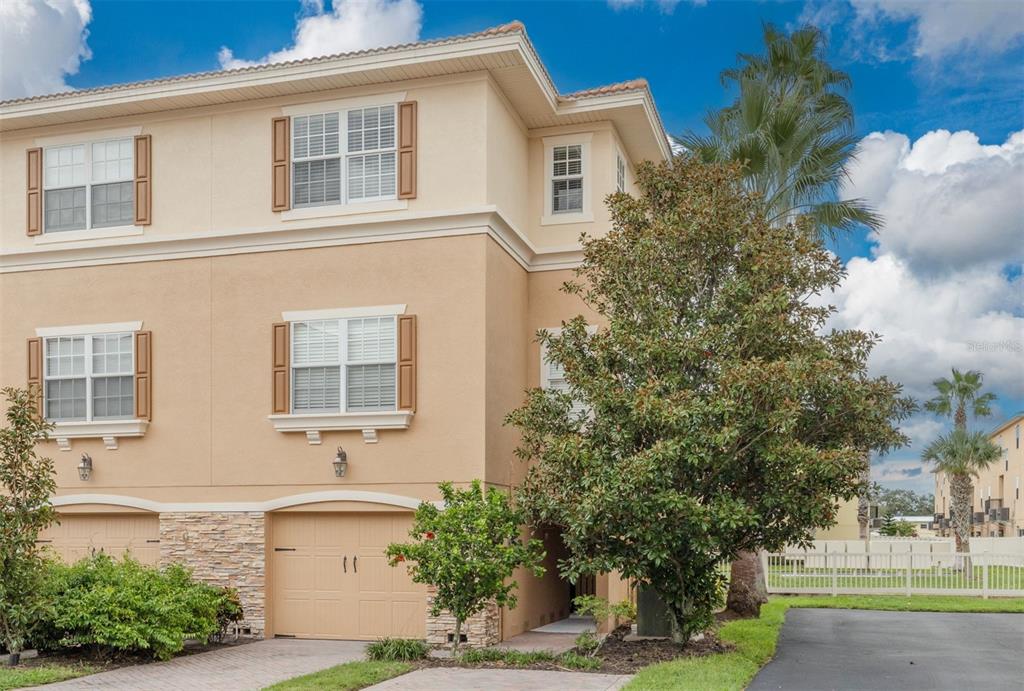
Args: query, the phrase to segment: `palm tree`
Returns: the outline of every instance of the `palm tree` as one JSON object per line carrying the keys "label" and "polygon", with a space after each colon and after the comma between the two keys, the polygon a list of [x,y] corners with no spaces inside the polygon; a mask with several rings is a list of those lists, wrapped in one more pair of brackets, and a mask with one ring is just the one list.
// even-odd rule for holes
{"label": "palm tree", "polygon": [[829,66],[823,57],[826,39],[817,28],[805,27],[787,35],[766,24],[763,33],[767,52],[765,56],[740,55],[741,66],[723,71],[722,82],[737,84],[740,93],[732,105],[704,117],[709,134],[687,133],[675,140],[697,158],[709,162],[741,162],[744,166],[746,185],[764,199],[772,223],[787,223],[801,216],[811,218],[821,235],[850,230],[860,224],[879,230],[882,220],[862,199],[836,199],[846,175],[846,166],[854,159],[859,141],[853,133],[853,111],[844,94],[852,84],[848,75]]}
{"label": "palm tree", "polygon": [[950,479],[951,517],[956,543],[956,551],[960,553],[969,551],[973,489],[972,479],[1002,456],[1000,447],[991,442],[983,432],[970,433],[959,426],[951,432],[933,441],[922,453],[922,460],[935,464],[934,472],[944,473]]}
{"label": "palm tree", "polygon": [[962,373],[953,367],[951,379],[941,378],[934,381],[933,385],[937,391],[937,395],[925,403],[925,408],[941,416],[948,417],[952,416],[957,429],[967,431],[967,409],[970,408],[972,416],[985,417],[991,414],[991,405],[996,399],[995,393],[979,393],[983,383],[983,374],[973,370]]}
{"label": "palm tree", "polygon": [[[746,186],[764,199],[772,224],[788,223],[801,216],[811,219],[820,236],[851,230],[860,223],[878,230],[882,220],[860,199],[837,199],[848,165],[854,158],[859,143],[853,132],[853,110],[845,95],[853,83],[847,74],[830,66],[825,59],[825,37],[816,27],[804,27],[787,35],[767,23],[763,28],[765,55],[739,54],[739,66],[721,72],[722,84],[738,86],[738,95],[733,104],[704,118],[709,134],[686,133],[675,140],[692,155],[706,162],[741,162]],[[726,607],[740,616],[757,616],[767,596],[761,559],[755,551],[740,551],[733,563]]]}

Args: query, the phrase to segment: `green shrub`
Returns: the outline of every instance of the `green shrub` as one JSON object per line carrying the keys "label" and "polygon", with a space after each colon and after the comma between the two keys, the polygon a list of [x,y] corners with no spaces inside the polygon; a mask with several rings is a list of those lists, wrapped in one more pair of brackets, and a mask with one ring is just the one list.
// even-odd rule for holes
{"label": "green shrub", "polygon": [[509,666],[518,667],[528,666],[542,662],[553,662],[558,658],[555,654],[547,650],[531,651],[523,651],[494,648],[468,649],[459,656],[460,661],[467,664],[490,663],[502,663]]}
{"label": "green shrub", "polygon": [[614,604],[603,598],[596,596],[587,595],[574,598],[573,602],[577,613],[586,616],[592,616],[599,622],[606,620],[611,617],[615,617],[616,625],[620,621],[636,619],[636,605],[629,600],[623,600]]}
{"label": "green shrub", "polygon": [[601,667],[601,660],[595,657],[587,656],[578,654],[572,651],[567,651],[560,656],[558,661],[563,666],[571,669],[588,670],[595,670]]}
{"label": "green shrub", "polygon": [[380,638],[367,646],[367,656],[370,660],[383,661],[412,661],[426,658],[429,653],[429,647],[425,642],[415,639],[389,638]]}
{"label": "green shrub", "polygon": [[228,632],[231,625],[236,623],[243,618],[243,610],[237,590],[233,588],[223,588],[218,595],[216,617],[218,630],[215,636],[218,640],[223,640]]}
{"label": "green shrub", "polygon": [[54,564],[51,568],[50,583],[53,600],[49,628],[63,646],[83,646],[91,648],[99,656],[116,652],[149,652],[159,659],[166,659],[182,649],[186,639],[196,639],[205,642],[220,628],[219,616],[234,616],[234,608],[225,601],[232,599],[222,589],[194,581],[189,570],[179,565],[158,569],[145,566],[127,556],[119,561],[101,553],[82,560],[73,565]]}
{"label": "green shrub", "polygon": [[575,640],[575,644],[580,653],[587,656],[593,656],[597,651],[601,644],[594,632],[588,631],[584,631],[577,636]]}

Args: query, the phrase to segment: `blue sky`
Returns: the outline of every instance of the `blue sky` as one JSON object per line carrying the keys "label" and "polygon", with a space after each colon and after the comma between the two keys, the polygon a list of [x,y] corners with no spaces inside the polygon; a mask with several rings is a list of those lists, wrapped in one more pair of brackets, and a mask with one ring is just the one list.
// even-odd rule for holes
{"label": "blue sky", "polygon": [[[0,8],[5,24],[0,65],[4,97],[221,69],[220,50],[229,46],[232,60],[258,61],[276,51],[335,52],[374,45],[468,33],[516,19],[522,20],[559,89],[568,91],[641,76],[649,80],[669,133],[700,127],[703,114],[730,101],[718,80],[720,70],[735,63],[737,53],[760,51],[762,21],[788,28],[812,21],[830,35],[829,59],[853,77],[852,99],[864,148],[845,192],[868,199],[885,215],[888,224],[879,236],[859,232],[832,245],[851,273],[846,285],[829,300],[839,308],[833,325],[876,330],[885,340],[872,361],[872,370],[904,382],[915,397],[926,396],[929,382],[953,366],[982,369],[1000,400],[996,417],[1024,409],[1024,285],[1020,272],[1024,234],[1024,3],[1004,1],[890,0],[772,2],[690,1],[490,2],[382,0],[202,2],[75,0],[24,0]],[[921,414],[909,426],[915,445],[876,462],[877,478],[891,485],[931,490],[931,480],[916,460],[920,447],[943,429],[934,419]],[[40,60],[33,42],[12,35],[13,17],[23,21],[27,34],[45,35],[49,55],[65,50],[64,59]],[[312,42],[295,33],[310,18],[325,21],[329,31]]]}

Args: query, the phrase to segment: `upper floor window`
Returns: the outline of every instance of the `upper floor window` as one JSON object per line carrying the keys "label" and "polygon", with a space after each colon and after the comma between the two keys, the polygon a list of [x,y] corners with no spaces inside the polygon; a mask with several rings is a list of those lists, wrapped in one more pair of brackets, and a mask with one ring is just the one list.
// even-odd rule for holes
{"label": "upper floor window", "polygon": [[624,160],[620,154],[616,154],[616,183],[617,191],[621,193],[625,192],[626,186],[626,169]]}
{"label": "upper floor window", "polygon": [[297,208],[356,202],[396,199],[396,120],[395,105],[359,108],[313,115],[296,116],[292,118],[292,205]]}
{"label": "upper floor window", "polygon": [[584,184],[583,169],[583,147],[581,143],[576,145],[554,146],[552,154],[551,186],[552,192],[552,214],[580,212],[583,210],[583,188]]}
{"label": "upper floor window", "polygon": [[44,149],[44,201],[44,232],[55,232],[129,225],[134,223],[134,180],[133,143],[131,137],[90,143],[48,147]]}
{"label": "upper floor window", "polygon": [[292,412],[326,412],[395,410],[397,403],[397,325],[395,316],[380,316],[343,319],[325,319],[293,322],[291,326]]}
{"label": "upper floor window", "polygon": [[85,421],[111,419],[133,418],[135,414],[134,395],[134,339],[132,333],[103,333],[105,334],[48,337],[44,339],[44,414],[47,419],[57,421]]}

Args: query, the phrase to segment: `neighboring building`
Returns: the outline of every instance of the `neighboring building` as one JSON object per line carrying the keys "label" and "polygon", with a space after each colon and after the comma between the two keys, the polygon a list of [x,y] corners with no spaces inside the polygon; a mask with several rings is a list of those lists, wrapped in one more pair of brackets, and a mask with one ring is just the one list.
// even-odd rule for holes
{"label": "neighboring building", "polygon": [[[531,385],[559,386],[557,374],[543,365],[534,333],[588,310],[578,299],[558,291],[580,259],[579,233],[603,234],[611,223],[603,198],[616,190],[634,191],[633,164],[671,156],[648,84],[641,80],[560,95],[519,22],[471,35],[340,55],[0,102],[0,246],[0,384],[42,386],[46,416],[57,424],[47,450],[56,459],[60,524],[42,538],[67,557],[128,549],[146,563],[186,562],[200,578],[239,588],[249,634],[327,638],[424,637],[441,643],[451,630],[449,621],[427,617],[427,590],[385,563],[383,547],[407,536],[412,511],[422,500],[438,500],[438,481],[514,486],[525,470],[513,453],[519,436],[502,422]],[[488,644],[568,615],[570,586],[557,575],[560,536],[544,534],[549,556],[544,578],[520,574],[519,608],[482,613],[468,627],[471,642]],[[599,574],[586,587],[615,599],[626,596],[620,579]]]}
{"label": "neighboring building", "polygon": [[[1024,474],[1024,449],[1022,443],[1024,412],[1020,412],[996,427],[989,433],[989,439],[1002,449],[1002,457],[973,479],[974,495],[972,509],[972,535],[984,537],[1024,536],[1024,502],[1021,485]],[[950,510],[950,497],[948,477],[941,473],[936,473],[935,512],[933,524],[940,535],[948,536],[953,534],[949,524]]]}

